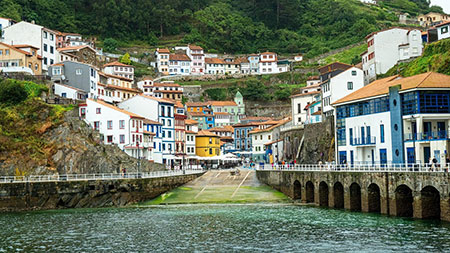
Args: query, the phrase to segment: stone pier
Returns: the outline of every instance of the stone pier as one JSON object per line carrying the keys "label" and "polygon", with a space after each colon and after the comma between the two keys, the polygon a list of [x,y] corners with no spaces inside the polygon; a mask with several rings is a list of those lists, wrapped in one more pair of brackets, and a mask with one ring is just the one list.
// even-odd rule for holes
{"label": "stone pier", "polygon": [[294,199],[299,199],[304,203],[311,203],[318,206],[327,206],[333,208],[342,208],[353,211],[370,212],[402,217],[409,217],[425,219],[438,219],[450,221],[450,198],[449,193],[450,173],[422,172],[369,172],[307,171],[282,171],[276,170],[266,171],[257,171],[257,176],[260,181],[280,191]]}
{"label": "stone pier", "polygon": [[79,181],[32,182],[4,183],[0,183],[0,211],[12,211],[41,210],[67,208],[92,208],[101,207],[124,206],[152,199],[167,191],[171,190],[188,182],[202,175],[204,173],[162,177],[154,178],[130,179],[93,180]]}

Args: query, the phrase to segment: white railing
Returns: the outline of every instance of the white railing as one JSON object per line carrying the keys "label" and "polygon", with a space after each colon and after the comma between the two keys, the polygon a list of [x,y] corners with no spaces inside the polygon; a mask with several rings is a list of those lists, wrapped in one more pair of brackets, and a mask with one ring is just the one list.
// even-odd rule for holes
{"label": "white railing", "polygon": [[321,172],[325,171],[344,172],[436,172],[440,173],[449,171],[450,164],[438,164],[434,165],[426,164],[390,164],[356,165],[349,165],[323,164],[322,165],[314,164],[295,164],[297,165],[289,164],[282,165],[274,164],[265,164],[263,165],[257,165],[257,170],[268,170],[291,171],[308,171]]}
{"label": "white railing", "polygon": [[152,172],[130,173],[110,173],[88,174],[71,174],[57,175],[59,174],[51,175],[40,175],[18,176],[0,176],[0,183],[9,183],[32,182],[42,182],[65,181],[76,181],[99,180],[126,179],[139,179],[154,178],[174,176],[196,174],[202,173],[204,170],[199,169],[195,170],[181,170],[159,171]]}

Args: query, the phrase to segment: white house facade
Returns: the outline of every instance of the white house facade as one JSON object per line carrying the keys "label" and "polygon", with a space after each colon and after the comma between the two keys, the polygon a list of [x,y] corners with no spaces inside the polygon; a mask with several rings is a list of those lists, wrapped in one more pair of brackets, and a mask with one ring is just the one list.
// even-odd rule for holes
{"label": "white house facade", "polygon": [[363,72],[360,68],[352,67],[329,79],[321,84],[322,97],[323,103],[323,112],[326,116],[330,116],[334,115],[334,108],[332,107],[332,103],[363,87],[364,85],[364,79]]}

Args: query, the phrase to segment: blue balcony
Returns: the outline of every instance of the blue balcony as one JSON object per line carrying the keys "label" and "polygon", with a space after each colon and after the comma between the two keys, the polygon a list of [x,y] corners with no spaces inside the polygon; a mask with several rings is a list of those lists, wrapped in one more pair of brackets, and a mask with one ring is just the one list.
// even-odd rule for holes
{"label": "blue balcony", "polygon": [[352,142],[351,143],[352,146],[366,146],[375,145],[376,143],[376,138],[373,136],[366,136],[368,137],[360,138],[354,138]]}
{"label": "blue balcony", "polygon": [[431,132],[413,133],[415,134],[409,133],[404,135],[404,140],[407,141],[429,141],[446,140],[450,139],[450,133],[446,131],[434,131],[436,132]]}

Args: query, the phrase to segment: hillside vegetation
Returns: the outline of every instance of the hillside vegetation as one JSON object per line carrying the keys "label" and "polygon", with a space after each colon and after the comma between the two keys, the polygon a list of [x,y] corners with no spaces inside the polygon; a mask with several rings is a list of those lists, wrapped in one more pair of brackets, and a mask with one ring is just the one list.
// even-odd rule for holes
{"label": "hillside vegetation", "polygon": [[[127,155],[116,146],[100,144],[100,134],[89,127],[78,118],[78,110],[71,105],[66,106],[58,105],[49,105],[42,101],[40,97],[42,92],[48,92],[47,86],[30,82],[7,79],[0,79],[0,175],[22,176],[39,174],[92,173],[104,173],[119,172],[120,166],[127,168],[129,172],[136,171],[137,160]],[[158,167],[143,160],[141,166],[142,172],[158,168]]]}
{"label": "hillside vegetation", "polygon": [[440,73],[450,75],[450,39],[446,39],[426,45],[422,56],[409,63],[402,63],[395,66],[388,71],[384,76],[389,76],[399,74],[406,77],[415,75],[431,71]]}
{"label": "hillside vegetation", "polygon": [[[361,41],[367,34],[381,28],[395,25],[398,19],[393,10],[406,11],[413,14],[430,10],[426,0],[387,0],[380,2],[380,6],[370,6],[362,4],[359,0],[261,0],[257,1],[223,0],[146,0],[136,1],[114,0],[41,0],[37,1],[21,0],[1,0],[0,5],[0,15],[17,20],[35,21],[52,29],[68,32],[74,32],[97,36],[106,42],[106,38],[113,38],[118,46],[136,44],[153,46],[164,45],[175,45],[177,41],[165,40],[165,37],[182,39],[177,43],[197,43],[210,52],[227,53],[250,53],[265,50],[271,50],[281,53],[306,53],[307,57],[317,55]],[[110,39],[105,48],[114,49],[114,41]]]}

